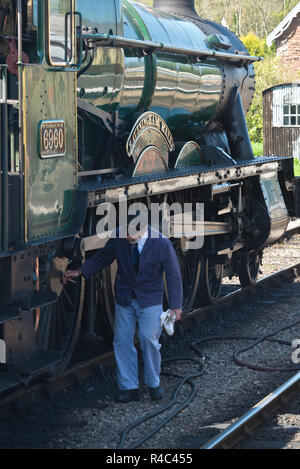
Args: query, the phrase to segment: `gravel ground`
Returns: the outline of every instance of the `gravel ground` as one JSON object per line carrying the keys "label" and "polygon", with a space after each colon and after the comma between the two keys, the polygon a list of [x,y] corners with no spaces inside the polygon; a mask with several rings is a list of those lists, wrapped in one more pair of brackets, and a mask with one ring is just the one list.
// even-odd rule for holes
{"label": "gravel ground", "polygon": [[[194,353],[190,345],[199,339],[217,335],[262,336],[299,319],[300,303],[300,278],[290,278],[273,281],[267,288],[256,290],[247,303],[235,300],[234,305],[215,308],[210,318],[203,320],[193,320],[188,330],[177,329],[175,335],[163,344],[162,353],[164,358],[188,355],[198,360],[205,357],[204,374],[194,379],[196,393],[191,403],[157,433],[138,447],[150,449],[178,449],[187,450],[201,447],[205,442],[288,379],[292,373],[255,371],[235,364],[232,358],[233,352],[249,344],[249,341],[216,341],[203,344],[200,348],[201,357]],[[165,390],[165,396],[162,401],[153,404],[143,383],[141,366],[141,401],[124,404],[116,403],[114,398],[115,386],[115,367],[107,369],[103,378],[96,377],[87,381],[83,385],[57,394],[55,402],[48,405],[36,405],[21,418],[6,422],[5,430],[0,430],[0,448],[63,448],[116,449],[120,447],[120,437],[123,429],[141,417],[160,408],[169,402],[180,380],[174,377],[162,375],[162,385]],[[249,362],[275,367],[291,367],[292,348],[265,342],[241,356]],[[290,242],[265,249],[263,275],[276,271],[300,258],[300,236],[296,235]],[[186,384],[179,393],[175,406],[157,417],[139,426],[127,435],[123,448],[128,448],[178,405],[186,400],[192,388]],[[199,363],[180,360],[167,365],[167,370],[186,376],[200,371]],[[291,341],[300,338],[300,326],[278,333],[278,338]],[[299,440],[299,423],[298,419],[298,434],[293,436]]]}

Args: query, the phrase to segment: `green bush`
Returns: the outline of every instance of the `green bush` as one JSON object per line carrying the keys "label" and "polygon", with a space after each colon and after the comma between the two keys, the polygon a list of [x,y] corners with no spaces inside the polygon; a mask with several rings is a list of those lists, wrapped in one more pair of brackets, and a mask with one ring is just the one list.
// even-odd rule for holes
{"label": "green bush", "polygon": [[299,178],[300,174],[300,164],[299,160],[295,159],[294,160],[294,170],[295,176],[298,176]]}
{"label": "green bush", "polygon": [[259,39],[254,33],[250,32],[245,35],[240,37],[240,38],[246,47],[250,55],[255,56],[261,56],[270,55],[271,51],[268,47],[265,39]]}
{"label": "green bush", "polygon": [[255,156],[263,156],[263,144],[260,142],[253,141],[252,144],[253,151]]}

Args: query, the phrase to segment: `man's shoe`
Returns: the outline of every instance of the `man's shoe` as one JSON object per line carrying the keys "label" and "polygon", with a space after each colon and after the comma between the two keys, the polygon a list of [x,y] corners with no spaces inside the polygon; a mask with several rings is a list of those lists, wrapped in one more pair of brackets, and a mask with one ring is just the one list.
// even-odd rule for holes
{"label": "man's shoe", "polygon": [[162,399],[164,395],[164,393],[163,389],[159,386],[155,388],[148,387],[150,395],[152,400],[155,401]]}
{"label": "man's shoe", "polygon": [[117,402],[121,402],[125,403],[133,401],[138,401],[139,399],[138,389],[133,389],[129,390],[119,390],[116,398]]}

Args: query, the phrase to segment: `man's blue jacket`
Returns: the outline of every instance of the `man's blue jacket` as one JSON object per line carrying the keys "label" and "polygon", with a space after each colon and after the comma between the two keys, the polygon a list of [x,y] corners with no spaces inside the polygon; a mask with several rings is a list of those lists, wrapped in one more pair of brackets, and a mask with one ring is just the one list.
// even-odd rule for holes
{"label": "man's blue jacket", "polygon": [[118,269],[115,282],[115,301],[122,306],[127,306],[130,304],[134,294],[140,306],[143,308],[162,304],[164,288],[163,275],[165,271],[167,285],[169,305],[170,309],[181,309],[183,301],[182,281],[178,261],[172,244],[169,240],[156,230],[148,226],[148,238],[145,243],[139,259],[139,269],[136,275],[134,271],[133,256],[133,248],[127,240],[118,236],[119,231],[117,231],[117,236],[109,239],[105,247],[100,250],[83,264],[80,269],[87,280],[94,274],[100,271],[116,260],[118,264]]}

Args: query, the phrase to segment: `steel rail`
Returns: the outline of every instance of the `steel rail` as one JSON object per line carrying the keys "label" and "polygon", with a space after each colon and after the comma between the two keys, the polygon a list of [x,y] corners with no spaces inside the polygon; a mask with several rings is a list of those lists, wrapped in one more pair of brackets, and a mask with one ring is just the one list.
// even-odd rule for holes
{"label": "steel rail", "polygon": [[286,233],[291,233],[300,229],[300,219],[295,219],[297,220],[290,221],[286,230]]}
{"label": "steel rail", "polygon": [[240,418],[215,437],[206,443],[201,449],[229,449],[235,447],[243,438],[248,436],[264,421],[270,413],[273,413],[281,407],[282,403],[286,404],[287,400],[290,400],[294,394],[298,392],[300,388],[300,371],[274,391],[267,396],[261,401],[255,405]]}

